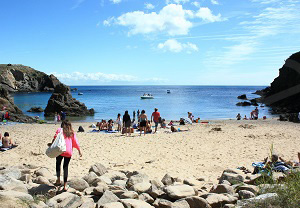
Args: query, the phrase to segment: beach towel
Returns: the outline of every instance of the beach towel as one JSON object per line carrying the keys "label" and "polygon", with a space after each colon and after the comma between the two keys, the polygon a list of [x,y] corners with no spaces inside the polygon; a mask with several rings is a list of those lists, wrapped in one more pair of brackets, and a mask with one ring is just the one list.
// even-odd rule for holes
{"label": "beach towel", "polygon": [[13,149],[14,148],[18,146],[19,145],[12,145],[12,146],[7,148],[0,146],[0,151],[2,152]]}

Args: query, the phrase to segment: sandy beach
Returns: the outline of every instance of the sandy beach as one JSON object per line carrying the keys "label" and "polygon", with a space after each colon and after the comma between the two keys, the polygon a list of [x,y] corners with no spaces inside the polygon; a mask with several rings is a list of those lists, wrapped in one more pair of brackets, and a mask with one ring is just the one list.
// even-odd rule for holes
{"label": "sandy beach", "polygon": [[[116,170],[136,170],[145,172],[152,178],[162,178],[166,172],[184,178],[190,177],[199,178],[205,178],[205,180],[215,182],[225,168],[235,168],[239,166],[244,166],[252,170],[251,165],[252,162],[259,161],[270,154],[270,148],[273,143],[275,151],[286,159],[293,160],[297,160],[297,152],[299,152],[299,124],[287,122],[281,122],[274,119],[268,120],[248,121],[223,120],[225,121],[212,121],[208,124],[197,124],[182,126],[180,128],[190,130],[187,132],[171,133],[170,130],[159,129],[158,134],[150,134],[140,136],[136,133],[130,137],[126,137],[118,133],[114,134],[94,133],[76,133],[84,155],[81,159],[75,148],[72,159],[70,163],[69,172],[70,178],[75,177],[81,177],[86,174],[91,165],[98,162],[103,164],[107,167]],[[13,139],[17,142],[18,147],[8,151],[0,153],[1,157],[1,165],[10,164],[8,165],[32,164],[49,168],[55,177],[55,159],[48,158],[45,153],[47,143],[51,141],[55,132],[59,125],[49,124],[19,124],[12,126],[0,126],[1,133],[8,131]],[[77,130],[80,125],[87,131],[92,130],[89,127],[92,123],[73,123],[73,129]],[[223,131],[210,131],[216,127],[220,127]]]}

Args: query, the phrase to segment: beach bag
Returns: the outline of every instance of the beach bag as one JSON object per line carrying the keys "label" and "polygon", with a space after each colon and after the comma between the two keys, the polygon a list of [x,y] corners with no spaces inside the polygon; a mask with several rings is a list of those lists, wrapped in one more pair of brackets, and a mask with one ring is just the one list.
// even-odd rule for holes
{"label": "beach bag", "polygon": [[63,134],[63,130],[61,128],[61,130],[58,134],[56,138],[52,144],[46,151],[46,155],[51,158],[54,158],[58,156],[64,152],[66,152],[66,144],[65,139]]}

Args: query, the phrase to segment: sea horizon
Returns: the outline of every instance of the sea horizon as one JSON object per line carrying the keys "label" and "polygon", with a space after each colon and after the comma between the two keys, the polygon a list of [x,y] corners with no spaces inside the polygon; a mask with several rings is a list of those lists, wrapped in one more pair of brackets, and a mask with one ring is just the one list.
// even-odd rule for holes
{"label": "sea horizon", "polygon": [[[201,120],[217,120],[232,119],[236,117],[237,113],[249,117],[251,111],[256,107],[252,106],[236,106],[236,102],[242,102],[236,97],[242,94],[246,94],[249,99],[258,98],[258,95],[252,94],[257,90],[263,89],[267,86],[241,86],[189,85],[104,85],[97,85],[85,86],[73,85],[69,88],[77,88],[77,91],[71,91],[73,97],[83,103],[89,108],[95,108],[95,116],[69,117],[72,121],[93,122],[103,119],[115,119],[119,112],[122,116],[127,109],[132,117],[133,111],[145,109],[149,120],[154,108],[158,108],[163,118],[167,120],[178,120],[181,118],[187,118],[187,111],[192,112],[196,118],[200,117]],[[45,108],[52,92],[40,92],[22,93],[18,92],[13,94],[16,105],[26,114],[32,116],[38,116],[42,119],[53,121],[53,117],[45,118],[43,113],[30,113],[26,111],[33,107],[40,107]],[[268,107],[259,107],[260,111],[260,116],[272,117]],[[146,93],[151,93],[155,99],[148,100],[144,100],[139,97]],[[172,92],[170,94],[166,93],[168,89]],[[79,92],[84,95],[78,95]]]}

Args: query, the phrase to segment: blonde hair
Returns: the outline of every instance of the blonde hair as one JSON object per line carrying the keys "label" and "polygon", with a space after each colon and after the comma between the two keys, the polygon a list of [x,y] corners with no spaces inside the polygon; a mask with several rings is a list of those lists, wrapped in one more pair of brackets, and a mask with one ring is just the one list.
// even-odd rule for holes
{"label": "blonde hair", "polygon": [[63,122],[62,120],[61,128],[63,128],[63,134],[67,137],[72,137],[74,136],[74,132],[72,128],[71,122],[68,120],[64,120]]}

